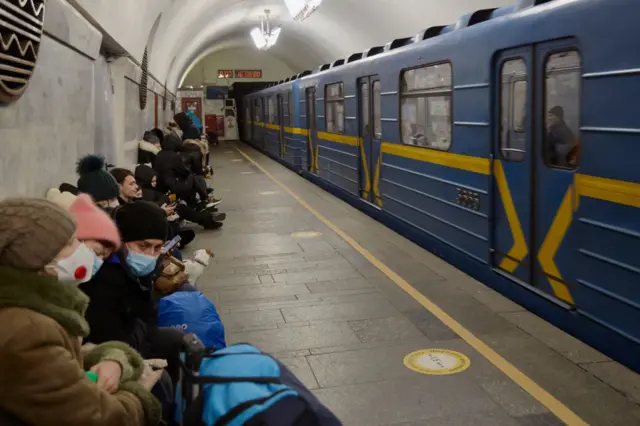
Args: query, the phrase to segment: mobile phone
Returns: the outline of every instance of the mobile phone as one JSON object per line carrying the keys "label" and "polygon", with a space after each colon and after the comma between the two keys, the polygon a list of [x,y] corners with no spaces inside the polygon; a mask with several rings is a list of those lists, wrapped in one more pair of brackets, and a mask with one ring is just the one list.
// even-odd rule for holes
{"label": "mobile phone", "polygon": [[177,244],[181,241],[181,237],[178,235],[171,240],[165,243],[162,248],[162,253],[164,254],[168,253],[175,248]]}

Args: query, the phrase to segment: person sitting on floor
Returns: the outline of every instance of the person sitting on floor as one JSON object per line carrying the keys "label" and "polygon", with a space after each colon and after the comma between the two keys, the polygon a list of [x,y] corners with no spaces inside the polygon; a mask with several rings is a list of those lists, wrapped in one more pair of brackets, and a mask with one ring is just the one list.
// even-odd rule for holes
{"label": "person sitting on floor", "polygon": [[138,147],[138,164],[148,164],[152,166],[155,161],[156,155],[160,152],[161,148],[161,141],[155,132],[148,131],[143,135],[143,140],[139,142]]}
{"label": "person sitting on floor", "polygon": [[174,329],[157,327],[157,306],[153,291],[153,281],[159,257],[168,234],[168,224],[164,211],[154,204],[146,201],[138,201],[120,206],[115,212],[115,221],[122,237],[123,247],[110,257],[91,280],[79,287],[91,298],[86,315],[92,330],[85,341],[95,343],[115,340],[125,342],[141,353],[142,357],[166,359],[169,364],[167,370],[174,384],[178,383],[179,357],[182,344],[183,333]]}
{"label": "person sitting on floor", "polygon": [[110,213],[119,205],[118,198],[120,194],[120,188],[118,183],[115,179],[106,169],[105,161],[103,157],[94,155],[88,155],[78,160],[76,171],[79,176],[77,187],[79,192],[89,194],[98,206]]}
{"label": "person sitting on floor", "polygon": [[122,168],[113,168],[110,172],[115,179],[119,186],[119,194],[118,201],[120,205],[130,202],[136,201],[142,198],[142,193],[132,172],[129,170]]}
{"label": "person sitting on floor", "polygon": [[[77,240],[75,220],[62,208],[46,200],[14,197],[0,202],[0,321],[3,325],[0,334],[0,425],[27,424],[43,426],[88,425],[121,426],[143,426],[158,425],[162,407],[149,391],[163,372],[142,376],[143,365],[142,358],[128,346],[120,343],[106,343],[90,350],[84,358],[81,349],[81,338],[89,334],[89,327],[83,316],[89,300],[78,288],[78,284],[91,277],[92,261],[88,248]],[[83,368],[90,368],[98,377],[97,383],[91,383]]]}
{"label": "person sitting on floor", "polygon": [[[157,174],[153,169],[145,165],[139,165],[135,170],[135,177],[138,184],[142,191],[142,199],[153,203],[161,207],[168,215],[168,219],[170,223],[170,234],[168,239],[172,238],[176,235],[180,235],[181,240],[178,246],[180,250],[187,246],[195,237],[195,232],[192,230],[181,229],[180,224],[181,217],[175,211],[178,205],[172,202],[169,197],[156,189],[157,181]],[[197,220],[203,219],[202,216],[194,212]],[[184,212],[185,206],[178,209]],[[166,208],[171,206],[172,210]]]}

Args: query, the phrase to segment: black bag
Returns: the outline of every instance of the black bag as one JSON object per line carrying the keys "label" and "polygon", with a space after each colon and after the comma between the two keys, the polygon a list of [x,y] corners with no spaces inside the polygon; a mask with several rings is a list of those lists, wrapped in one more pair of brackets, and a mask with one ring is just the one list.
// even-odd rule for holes
{"label": "black bag", "polygon": [[249,344],[237,344],[215,352],[194,346],[185,354],[179,391],[179,413],[176,419],[180,425],[194,426],[342,426],[341,422],[304,386],[292,372],[276,359],[266,354]]}

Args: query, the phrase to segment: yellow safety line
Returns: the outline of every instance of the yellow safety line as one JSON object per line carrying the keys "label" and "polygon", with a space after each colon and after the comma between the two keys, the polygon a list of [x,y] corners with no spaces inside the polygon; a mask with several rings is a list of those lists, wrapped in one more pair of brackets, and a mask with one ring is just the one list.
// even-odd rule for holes
{"label": "yellow safety line", "polygon": [[354,239],[326,218],[249,156],[236,146],[237,151],[292,197],[319,220],[338,235],[403,290],[446,325],[495,366],[565,423],[572,426],[587,426],[587,423],[555,397],[549,393],[467,329],[433,302],[413,287],[405,280],[376,257]]}

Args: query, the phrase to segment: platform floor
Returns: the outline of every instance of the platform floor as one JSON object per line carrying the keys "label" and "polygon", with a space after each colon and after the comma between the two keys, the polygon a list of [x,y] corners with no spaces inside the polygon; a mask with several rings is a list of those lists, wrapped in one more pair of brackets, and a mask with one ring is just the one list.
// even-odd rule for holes
{"label": "platform floor", "polygon": [[[221,210],[229,215],[222,231],[200,232],[193,248],[213,248],[215,260],[197,285],[216,303],[226,326],[229,342],[250,342],[282,359],[348,426],[412,426],[461,425],[522,426],[571,424],[614,425],[640,425],[640,377],[571,337],[277,163],[244,144],[225,143],[211,154],[216,174],[212,182],[217,194],[225,198]],[[451,349],[466,355],[472,361],[468,369],[451,375],[426,375],[412,371],[402,363],[406,355],[419,349]],[[319,233],[297,235],[301,231]],[[252,163],[239,149],[257,163]]]}

